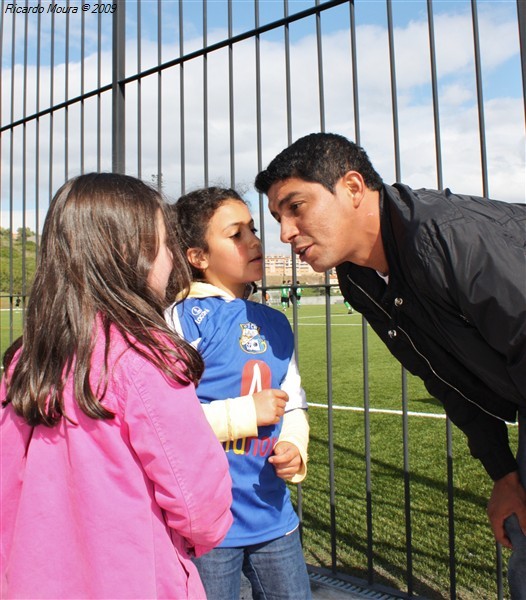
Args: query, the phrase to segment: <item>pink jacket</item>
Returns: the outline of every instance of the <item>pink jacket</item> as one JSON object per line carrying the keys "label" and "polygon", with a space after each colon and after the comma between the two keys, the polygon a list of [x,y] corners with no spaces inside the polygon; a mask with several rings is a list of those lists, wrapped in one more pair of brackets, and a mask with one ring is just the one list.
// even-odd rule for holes
{"label": "pink jacket", "polygon": [[[29,427],[14,412],[11,406],[0,410],[1,522],[0,582],[2,598],[91,598],[96,599],[205,598],[205,592],[189,554],[203,554],[222,540],[230,526],[231,483],[225,454],[207,422],[192,385],[184,387],[169,381],[152,365],[128,347],[118,334],[113,333],[109,362],[112,375],[104,403],[116,415],[114,420],[92,420],[79,410],[73,398],[71,380],[66,387],[65,400],[67,413],[78,425],[62,420],[57,427]],[[104,345],[99,343],[92,364],[93,381],[100,374]],[[0,398],[5,399],[6,387],[2,379]]]}

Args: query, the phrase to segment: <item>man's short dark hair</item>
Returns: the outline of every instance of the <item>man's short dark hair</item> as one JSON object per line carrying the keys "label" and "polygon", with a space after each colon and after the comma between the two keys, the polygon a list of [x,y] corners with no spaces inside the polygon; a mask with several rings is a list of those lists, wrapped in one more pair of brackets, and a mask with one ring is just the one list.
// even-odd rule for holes
{"label": "man's short dark hair", "polygon": [[373,167],[365,151],[359,146],[341,135],[330,133],[313,133],[299,139],[285,149],[272,160],[266,169],[260,172],[255,179],[255,188],[261,193],[268,194],[268,190],[274,183],[295,177],[305,181],[318,183],[334,194],[336,183],[349,171],[354,170],[361,174],[367,187],[372,190],[379,190],[383,184],[382,179]]}

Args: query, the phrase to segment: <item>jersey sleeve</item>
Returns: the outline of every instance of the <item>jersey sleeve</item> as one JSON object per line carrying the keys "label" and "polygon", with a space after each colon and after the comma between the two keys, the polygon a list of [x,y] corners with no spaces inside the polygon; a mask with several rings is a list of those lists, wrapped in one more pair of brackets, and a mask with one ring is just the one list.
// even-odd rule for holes
{"label": "jersey sleeve", "polygon": [[216,400],[210,403],[203,403],[202,407],[208,421],[219,441],[231,441],[245,437],[257,437],[258,433],[257,418],[254,401],[251,395],[221,400]]}
{"label": "jersey sleeve", "polygon": [[309,432],[310,430],[307,411],[302,409],[296,409],[285,413],[283,420],[282,429],[277,443],[286,441],[293,444],[298,448],[302,461],[300,469],[291,479],[291,483],[300,483],[306,477],[307,471]]}
{"label": "jersey sleeve", "polygon": [[288,367],[287,372],[280,386],[282,390],[288,394],[289,398],[286,409],[287,412],[300,408],[303,409],[307,409],[306,395],[304,390],[301,385],[301,378],[295,356],[293,351]]}

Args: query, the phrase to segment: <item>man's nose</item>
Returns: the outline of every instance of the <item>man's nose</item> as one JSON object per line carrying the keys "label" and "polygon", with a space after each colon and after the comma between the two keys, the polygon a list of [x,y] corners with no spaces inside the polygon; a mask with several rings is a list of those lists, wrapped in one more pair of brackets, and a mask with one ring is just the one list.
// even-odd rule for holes
{"label": "man's nose", "polygon": [[295,237],[298,233],[297,227],[295,225],[291,220],[285,218],[281,220],[280,227],[280,238],[283,243],[292,243]]}

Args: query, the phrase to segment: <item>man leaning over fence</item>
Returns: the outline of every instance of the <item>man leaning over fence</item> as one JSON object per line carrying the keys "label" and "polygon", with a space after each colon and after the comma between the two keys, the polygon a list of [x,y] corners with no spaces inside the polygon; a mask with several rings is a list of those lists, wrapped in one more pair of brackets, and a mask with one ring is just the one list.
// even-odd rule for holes
{"label": "man leaning over fence", "polygon": [[[494,483],[487,511],[496,540],[512,549],[508,577],[513,600],[526,598],[526,362],[526,206],[483,198],[425,189],[414,190],[403,184],[385,185],[363,149],[338,134],[308,134],[281,152],[255,179],[256,190],[268,196],[270,213],[281,223],[281,239],[318,273],[336,266],[340,288],[346,301],[361,312],[395,357],[412,373],[422,378],[429,392],[442,402],[450,419],[466,434],[471,454],[480,460]],[[519,451],[515,459],[509,444],[506,422],[514,422],[519,417]]]}

